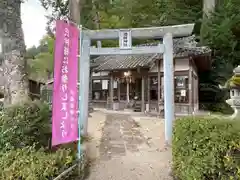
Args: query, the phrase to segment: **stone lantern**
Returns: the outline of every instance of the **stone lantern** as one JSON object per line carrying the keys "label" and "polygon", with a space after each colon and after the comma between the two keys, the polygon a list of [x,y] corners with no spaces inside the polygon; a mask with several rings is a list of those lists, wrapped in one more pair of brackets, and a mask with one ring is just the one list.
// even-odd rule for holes
{"label": "stone lantern", "polygon": [[[240,84],[233,84],[235,83],[230,81],[229,85],[230,91],[230,99],[226,100],[226,104],[227,103],[234,109],[234,113],[231,117],[233,118],[240,117]],[[239,79],[240,81],[240,66],[239,66],[235,68],[233,72],[234,73],[234,77]]]}

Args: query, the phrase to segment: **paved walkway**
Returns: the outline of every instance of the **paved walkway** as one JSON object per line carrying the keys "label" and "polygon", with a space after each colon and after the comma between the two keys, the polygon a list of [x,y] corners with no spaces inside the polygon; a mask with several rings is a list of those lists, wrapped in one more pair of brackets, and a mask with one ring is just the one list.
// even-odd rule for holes
{"label": "paved walkway", "polygon": [[[143,180],[147,179],[152,180],[169,180],[173,179],[169,176],[170,170],[170,166],[171,154],[170,150],[164,149],[163,142],[158,139],[158,144],[162,143],[159,147],[154,142],[155,135],[150,133],[147,137],[145,131],[149,131],[141,127],[142,125],[141,123],[136,121],[129,115],[111,114],[107,114],[104,123],[102,130],[102,133],[100,141],[100,145],[96,147],[98,147],[98,156],[94,162],[91,168],[90,177],[89,175],[88,180]],[[151,120],[147,123],[145,119],[144,123],[152,124],[153,129],[155,126]],[[158,135],[163,134],[160,131]],[[93,142],[96,144],[98,142]]]}

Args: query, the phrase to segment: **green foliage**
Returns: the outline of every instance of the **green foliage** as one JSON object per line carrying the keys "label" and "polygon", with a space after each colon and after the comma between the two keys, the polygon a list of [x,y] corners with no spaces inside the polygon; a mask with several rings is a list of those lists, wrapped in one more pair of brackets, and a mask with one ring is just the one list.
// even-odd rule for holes
{"label": "green foliage", "polygon": [[[36,52],[38,53],[33,54],[34,56],[28,59],[27,60],[27,70],[30,78],[41,81],[45,81],[51,78],[53,74],[54,62],[54,38],[53,38],[49,36],[45,36],[40,42],[40,46],[38,47],[44,47],[46,48],[41,51]],[[27,50],[28,54],[31,54],[33,50],[32,49],[28,49],[30,50]]]}
{"label": "green foliage", "polygon": [[[143,27],[169,25],[188,23],[195,23],[194,33],[197,37],[200,36],[200,29],[202,30],[201,34],[201,38],[203,45],[207,45],[212,49],[213,58],[212,69],[208,72],[199,72],[200,85],[199,100],[203,103],[211,103],[213,104],[207,107],[213,107],[217,103],[225,103],[225,98],[229,92],[224,91],[219,88],[219,84],[224,84],[232,75],[232,71],[240,62],[240,40],[240,0],[225,0],[217,1],[216,11],[209,17],[204,16],[202,11],[203,5],[203,0],[173,0],[169,1],[163,0],[116,0],[112,1],[106,0],[92,0],[90,1],[81,1],[81,23],[86,27],[90,29],[103,28],[120,28]],[[68,7],[67,8],[68,1],[61,0],[57,1],[51,0],[39,0],[43,2],[45,8],[52,7],[52,14],[51,18],[56,19],[61,16],[67,17]],[[107,47],[118,45],[118,41],[103,41],[102,45]],[[138,43],[145,43],[141,41],[135,41]]]}
{"label": "green foliage", "polygon": [[233,87],[237,87],[235,86],[239,87],[240,85],[240,77],[238,76],[232,76],[227,82],[225,86],[228,88]]}
{"label": "green foliage", "polygon": [[51,135],[51,111],[50,106],[46,104],[38,101],[33,101],[35,102],[30,102],[23,104],[20,107],[19,105],[6,108],[1,112],[0,117],[0,148],[3,152],[3,150],[8,150],[12,148],[18,148],[26,146],[30,146],[36,143],[36,148],[44,147],[48,147],[50,141]]}
{"label": "green foliage", "polygon": [[27,48],[26,56],[25,56],[27,59],[34,58],[39,52],[37,48],[35,47],[37,46],[34,46],[32,47],[28,49]]}
{"label": "green foliage", "polygon": [[205,117],[187,117],[178,119],[175,123],[173,134],[173,170],[174,174],[178,179],[183,180],[217,180],[240,179],[240,158],[239,160],[240,152],[240,121],[236,120],[234,121],[221,117],[221,119],[216,117],[207,116]]}
{"label": "green foliage", "polygon": [[41,90],[41,99],[46,102],[50,104],[52,103],[52,90],[45,87]]}
{"label": "green foliage", "polygon": [[[221,113],[226,115],[230,115],[234,113],[234,112],[230,105],[225,102],[220,102],[216,103],[217,102],[213,103],[200,103],[200,109],[208,111],[215,113]],[[229,98],[224,98],[227,99]]]}
{"label": "green foliage", "polygon": [[171,0],[170,2],[168,1],[167,0],[168,4],[167,11],[169,11],[167,24],[180,24],[193,23],[198,23],[202,16],[202,7],[203,1],[201,0]]}
{"label": "green foliage", "polygon": [[[208,96],[201,95],[200,101],[206,101],[206,98],[208,98],[208,102],[213,102],[216,104],[215,98],[219,102],[224,102],[226,95],[223,95],[223,93],[228,93],[227,91],[223,92],[218,87],[219,84],[225,84],[232,75],[232,71],[240,62],[240,28],[240,15],[239,11],[240,7],[240,1],[234,0],[230,0],[228,1],[219,1],[219,2],[214,13],[212,13],[211,18],[205,18],[203,24],[204,22],[204,33],[202,33],[203,42],[211,48],[213,52],[213,57],[212,70],[209,72],[205,72],[200,74],[200,82],[202,86],[214,86],[217,88],[213,89],[209,88],[200,90],[200,95],[207,92]],[[218,89],[217,91],[214,89]]]}
{"label": "green foliage", "polygon": [[[56,147],[54,151],[49,149],[51,134],[51,109],[49,105],[39,101],[32,101],[21,105],[17,105],[5,108],[0,112],[0,165],[0,179],[13,180],[15,179],[44,180],[52,179],[74,164],[77,147],[76,143],[67,144],[60,147]],[[68,177],[63,177],[67,180],[77,176],[77,172],[75,170],[70,173]]]}
{"label": "green foliage", "polygon": [[11,180],[21,179],[28,180],[45,180],[52,179],[58,176],[62,171],[66,169],[72,165],[74,161],[74,157],[70,149],[60,149],[53,153],[46,153],[43,149],[37,150],[33,147],[23,147],[25,148],[11,150],[4,153],[0,153],[0,179]]}

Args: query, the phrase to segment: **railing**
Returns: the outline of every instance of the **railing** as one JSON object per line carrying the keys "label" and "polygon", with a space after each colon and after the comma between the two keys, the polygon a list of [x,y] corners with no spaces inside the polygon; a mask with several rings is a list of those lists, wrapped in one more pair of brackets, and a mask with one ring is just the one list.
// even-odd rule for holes
{"label": "railing", "polygon": [[48,89],[42,89],[41,92],[41,96],[40,94],[41,99],[51,104],[52,104],[52,90]]}
{"label": "railing", "polygon": [[[55,178],[52,180],[62,180],[67,179],[65,178],[73,175],[73,179],[84,180],[88,176],[89,172],[89,167],[90,169],[89,163],[90,163],[88,158],[87,157],[86,152],[84,152],[81,157],[79,161],[78,159],[72,166],[67,169],[63,170],[64,171]],[[77,174],[74,173],[78,172],[77,173]]]}

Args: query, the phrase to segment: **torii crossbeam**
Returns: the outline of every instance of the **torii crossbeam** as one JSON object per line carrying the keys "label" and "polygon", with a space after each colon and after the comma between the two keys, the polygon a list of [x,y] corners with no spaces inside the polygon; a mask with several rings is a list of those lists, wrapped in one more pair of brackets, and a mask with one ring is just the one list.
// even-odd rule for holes
{"label": "torii crossbeam", "polygon": [[[82,50],[80,64],[80,84],[81,88],[80,97],[80,103],[83,108],[80,117],[83,122],[83,128],[85,133],[87,132],[88,120],[88,99],[89,83],[90,55],[103,55],[132,54],[136,54],[163,53],[164,80],[164,106],[165,114],[164,112],[165,124],[165,140],[167,144],[171,144],[172,136],[172,126],[175,115],[174,104],[174,78],[173,55],[173,37],[182,37],[189,36],[193,33],[194,24],[184,24],[182,25],[169,26],[157,27],[143,28],[123,29],[112,29],[90,30],[84,30],[82,33]],[[90,40],[108,40],[111,39],[119,39],[120,48],[96,48],[90,47]],[[137,39],[163,39],[163,43],[157,46],[147,47],[132,47],[132,38]]]}

